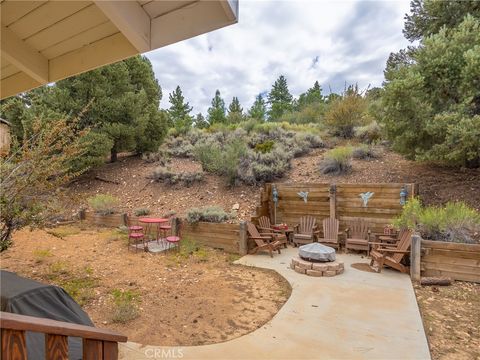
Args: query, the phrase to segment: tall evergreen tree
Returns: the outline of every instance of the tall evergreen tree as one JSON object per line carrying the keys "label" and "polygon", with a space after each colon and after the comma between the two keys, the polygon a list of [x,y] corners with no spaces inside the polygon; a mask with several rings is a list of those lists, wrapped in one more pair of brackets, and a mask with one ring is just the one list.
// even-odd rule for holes
{"label": "tall evergreen tree", "polygon": [[184,121],[185,117],[189,117],[192,110],[192,107],[185,100],[180,86],[177,86],[173,92],[169,94],[169,101],[171,105],[167,111],[170,119],[172,121],[172,125],[179,121]]}
{"label": "tall evergreen tree", "polygon": [[226,123],[226,117],[225,115],[226,111],[225,107],[225,103],[221,96],[220,92],[217,88],[214,98],[212,99],[211,106],[208,110],[208,121],[210,125],[217,123]]}
{"label": "tall evergreen tree", "polygon": [[282,74],[275,82],[272,87],[272,89],[268,96],[268,103],[270,104],[270,108],[268,114],[269,121],[274,121],[279,120],[282,115],[288,111],[292,110],[292,96],[289,92],[286,78]]}
{"label": "tall evergreen tree", "polygon": [[259,120],[265,120],[266,114],[267,114],[267,110],[265,102],[263,98],[262,94],[258,94],[254,102],[248,112],[249,117]]}
{"label": "tall evergreen tree", "polygon": [[243,119],[243,109],[240,104],[238,97],[233,97],[232,101],[229,106],[227,119],[229,123],[238,123],[242,121]]}
{"label": "tall evergreen tree", "polygon": [[442,27],[453,28],[460,24],[468,13],[476,18],[480,18],[480,1],[476,0],[449,1],[427,0],[413,0],[410,4],[410,8],[411,14],[407,14],[405,17],[406,20],[403,32],[405,37],[411,41],[420,40],[434,34],[438,33]]}
{"label": "tall evergreen tree", "polygon": [[177,86],[173,92],[169,94],[169,101],[171,105],[167,111],[170,125],[174,127],[178,132],[183,133],[187,131],[192,127],[193,119],[190,113],[192,111],[192,107],[185,100],[180,86]]}
{"label": "tall evergreen tree", "polygon": [[196,128],[201,129],[207,128],[209,127],[209,123],[206,120],[202,113],[198,113],[195,118],[194,125]]}
{"label": "tall evergreen tree", "polygon": [[318,81],[315,81],[313,87],[308,89],[305,93],[302,93],[299,97],[297,104],[297,108],[300,110],[306,106],[312,104],[316,104],[321,103],[325,100],[322,94],[322,89]]}
{"label": "tall evergreen tree", "polygon": [[[55,118],[51,116],[43,116],[47,113],[68,114],[78,114],[86,108],[79,123],[80,128],[91,127],[92,131],[88,134],[94,138],[93,146],[86,151],[85,158],[91,157],[97,161],[103,161],[105,150],[110,152],[111,161],[116,161],[118,151],[134,151],[139,152],[156,150],[160,144],[166,132],[166,116],[158,109],[162,94],[161,89],[154,75],[150,61],[146,57],[136,56],[123,61],[100,68],[66,79],[57,82],[52,86],[41,87],[30,92],[27,96],[30,102],[26,108],[30,116],[36,117]],[[22,131],[29,132],[28,127],[24,127]],[[93,162],[84,166],[91,166],[97,164]],[[28,123],[23,121],[24,125]]]}

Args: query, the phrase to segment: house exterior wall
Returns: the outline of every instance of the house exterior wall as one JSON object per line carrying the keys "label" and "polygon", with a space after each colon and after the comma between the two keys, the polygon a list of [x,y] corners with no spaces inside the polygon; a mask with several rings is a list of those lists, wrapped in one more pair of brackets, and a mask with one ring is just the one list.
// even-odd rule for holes
{"label": "house exterior wall", "polygon": [[10,126],[4,123],[0,123],[0,156],[5,156],[9,153],[11,144]]}

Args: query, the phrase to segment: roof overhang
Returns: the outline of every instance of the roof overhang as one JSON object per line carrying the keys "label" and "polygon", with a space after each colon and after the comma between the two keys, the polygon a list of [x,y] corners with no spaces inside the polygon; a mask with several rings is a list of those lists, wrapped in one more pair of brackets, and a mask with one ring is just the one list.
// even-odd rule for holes
{"label": "roof overhang", "polygon": [[146,52],[236,23],[238,19],[238,0],[216,0],[200,1],[196,0],[116,1],[28,1],[0,0],[1,24],[1,82],[0,97],[4,98],[108,64],[116,62],[140,53]]}

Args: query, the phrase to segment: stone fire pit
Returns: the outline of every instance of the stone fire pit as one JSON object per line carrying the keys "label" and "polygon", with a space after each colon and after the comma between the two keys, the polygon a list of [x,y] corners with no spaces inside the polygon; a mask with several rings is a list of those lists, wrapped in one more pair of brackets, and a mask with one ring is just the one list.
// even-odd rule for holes
{"label": "stone fire pit", "polygon": [[340,261],[336,261],[335,252],[333,248],[317,243],[313,243],[304,245],[299,248],[299,257],[293,258],[290,267],[298,273],[319,277],[324,276],[334,276],[343,273],[344,269],[344,263]]}

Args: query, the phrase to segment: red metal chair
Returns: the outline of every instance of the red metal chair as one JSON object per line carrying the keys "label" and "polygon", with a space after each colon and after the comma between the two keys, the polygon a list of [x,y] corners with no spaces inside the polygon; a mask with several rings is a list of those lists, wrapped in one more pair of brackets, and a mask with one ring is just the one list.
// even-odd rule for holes
{"label": "red metal chair", "polygon": [[159,239],[163,242],[164,241],[165,241],[168,235],[169,232],[171,237],[173,234],[172,230],[176,218],[174,217],[170,217],[168,222],[163,223],[159,225],[157,230],[158,234],[157,239],[157,244]]}
{"label": "red metal chair", "polygon": [[[165,239],[168,244],[179,249],[181,238],[181,224],[176,218],[172,218],[171,221],[171,227],[172,235],[166,237]],[[176,235],[173,235],[173,228],[177,229],[176,230]]]}
{"label": "red metal chair", "polygon": [[128,248],[129,250],[132,242],[135,247],[135,250],[137,253],[138,249],[138,243],[141,239],[142,242],[144,251],[146,251],[145,240],[145,236],[143,231],[143,227],[139,226],[131,226],[133,227],[128,227]]}
{"label": "red metal chair", "polygon": [[138,223],[134,224],[132,223],[131,219],[127,214],[126,219],[127,226],[129,230],[129,231],[138,232],[140,231],[143,232],[143,226],[138,225]]}

